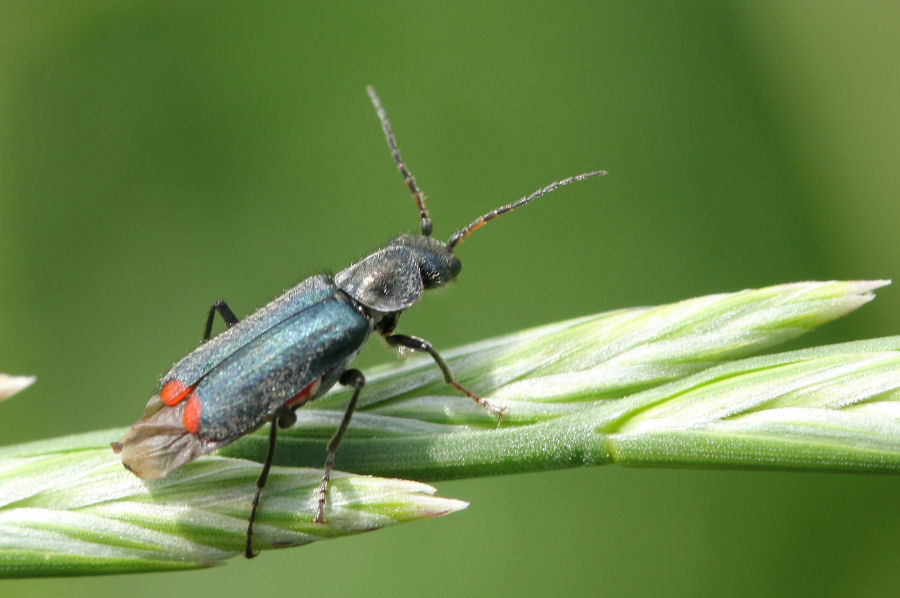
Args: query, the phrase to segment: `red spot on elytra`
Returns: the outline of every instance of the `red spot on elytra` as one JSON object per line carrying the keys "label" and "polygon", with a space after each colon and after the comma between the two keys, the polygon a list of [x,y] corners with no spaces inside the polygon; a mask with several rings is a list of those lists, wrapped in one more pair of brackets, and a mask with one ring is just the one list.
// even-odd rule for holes
{"label": "red spot on elytra", "polygon": [[188,386],[176,379],[172,379],[164,384],[160,392],[160,398],[165,405],[172,406],[178,404],[194,390],[195,386]]}
{"label": "red spot on elytra", "polygon": [[191,393],[187,400],[183,415],[183,424],[185,429],[189,432],[196,435],[198,433],[201,416],[201,404],[198,396],[194,393]]}
{"label": "red spot on elytra", "polygon": [[290,407],[305,402],[317,392],[321,385],[321,377],[314,380],[295,395],[284,404],[284,407]]}

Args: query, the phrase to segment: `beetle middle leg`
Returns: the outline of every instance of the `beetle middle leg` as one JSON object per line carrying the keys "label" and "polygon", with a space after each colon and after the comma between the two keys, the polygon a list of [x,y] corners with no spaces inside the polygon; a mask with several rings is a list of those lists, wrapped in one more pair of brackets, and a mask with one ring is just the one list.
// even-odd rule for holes
{"label": "beetle middle leg", "polygon": [[202,341],[205,342],[211,338],[211,334],[215,313],[218,312],[225,323],[226,329],[231,327],[237,323],[238,319],[233,312],[228,306],[224,300],[219,299],[210,307],[205,327]]}
{"label": "beetle middle leg", "polygon": [[386,342],[391,346],[407,348],[416,351],[426,352],[432,357],[442,372],[444,382],[463,394],[472,399],[478,404],[496,416],[499,424],[506,409],[496,407],[485,399],[476,395],[456,382],[448,365],[427,340],[417,337],[399,334],[393,334],[385,337]]}
{"label": "beetle middle leg", "polygon": [[313,523],[325,523],[324,516],[324,510],[330,477],[334,464],[335,454],[348,427],[360,393],[365,383],[365,378],[359,370],[352,369],[344,371],[339,380],[342,385],[354,387],[354,392],[349,402],[340,425],[338,429],[327,445],[328,455],[325,464],[316,517]]}

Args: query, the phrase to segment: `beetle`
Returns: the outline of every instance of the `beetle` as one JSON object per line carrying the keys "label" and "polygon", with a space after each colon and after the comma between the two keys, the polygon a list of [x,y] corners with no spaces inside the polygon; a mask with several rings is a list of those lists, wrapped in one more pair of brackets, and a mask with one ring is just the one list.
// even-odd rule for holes
{"label": "beetle", "polygon": [[[245,557],[252,558],[253,525],[273,459],[278,428],[290,427],[296,420],[295,410],[325,394],[336,383],[354,388],[337,431],[328,443],[315,523],[323,523],[328,487],[336,452],[347,429],[366,378],[350,366],[373,331],[381,335],[389,346],[427,353],[433,358],[445,382],[495,416],[499,424],[504,411],[460,385],[439,353],[423,338],[394,333],[400,314],[420,300],[424,291],[446,285],[458,276],[462,265],[452,250],[472,232],[503,213],[510,212],[564,185],[608,173],[596,170],[556,181],[510,204],[492,210],[453,234],[446,243],[431,238],[432,225],[422,192],[401,157],[383,106],[371,85],[366,89],[379,119],[394,162],[410,190],[419,214],[421,235],[400,234],[384,246],[333,276],[321,274],[306,279],[241,321],[222,299],[213,303],[208,312],[201,345],[179,361],[162,377],[159,392],[150,399],[142,416],[119,441],[110,444],[126,468],[142,479],[157,479],[204,454],[216,450],[270,422],[268,449],[251,505],[246,536]],[[225,330],[212,338],[212,328],[217,312],[225,324]]]}

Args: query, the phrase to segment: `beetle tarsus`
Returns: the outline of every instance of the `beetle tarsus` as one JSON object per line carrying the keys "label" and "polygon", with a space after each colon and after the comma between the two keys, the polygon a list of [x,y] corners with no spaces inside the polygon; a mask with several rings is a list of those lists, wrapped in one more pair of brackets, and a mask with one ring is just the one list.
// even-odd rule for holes
{"label": "beetle tarsus", "polygon": [[451,380],[446,382],[461,393],[472,399],[481,406],[497,417],[497,424],[499,428],[503,415],[507,411],[506,407],[498,407],[481,397],[468,390],[453,380]]}
{"label": "beetle tarsus", "polygon": [[442,373],[444,382],[471,399],[497,417],[497,425],[499,426],[506,409],[497,407],[485,399],[475,394],[456,382],[448,365],[428,341],[419,337],[399,334],[385,336],[385,340],[390,346],[428,353],[438,366]]}
{"label": "beetle tarsus", "polygon": [[318,503],[316,516],[314,520],[314,524],[322,524],[326,523],[324,516],[324,510],[327,499],[327,493],[330,480],[330,475],[333,468],[335,453],[334,451],[329,451],[325,464],[323,478],[320,486]]}
{"label": "beetle tarsus", "polygon": [[354,387],[354,392],[348,404],[339,428],[329,442],[327,447],[328,455],[326,460],[322,482],[320,488],[317,512],[314,523],[320,524],[325,523],[324,512],[330,478],[333,467],[336,452],[348,427],[361,390],[365,384],[365,378],[359,370],[352,369],[344,371],[339,380],[342,385]]}

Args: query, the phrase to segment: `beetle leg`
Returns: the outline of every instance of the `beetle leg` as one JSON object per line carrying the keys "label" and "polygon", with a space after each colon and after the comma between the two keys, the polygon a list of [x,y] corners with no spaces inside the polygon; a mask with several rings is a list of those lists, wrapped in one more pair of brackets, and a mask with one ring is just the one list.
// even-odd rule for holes
{"label": "beetle leg", "polygon": [[342,385],[354,387],[354,392],[349,402],[341,423],[338,429],[327,445],[328,454],[324,469],[324,473],[320,489],[320,494],[315,523],[325,523],[324,512],[331,472],[334,464],[335,454],[348,427],[360,393],[365,383],[365,378],[359,370],[352,369],[344,371],[339,380]]}
{"label": "beetle leg", "polygon": [[215,312],[218,312],[225,323],[226,329],[231,327],[239,321],[223,299],[219,299],[210,307],[202,341],[205,342],[211,338],[211,334]]}
{"label": "beetle leg", "polygon": [[[266,458],[261,472],[256,484],[257,489],[252,502],[251,511],[248,520],[248,525],[246,537],[245,553],[245,557],[249,559],[255,557],[258,553],[253,552],[252,547],[253,525],[260,502],[261,491],[266,485],[267,479],[273,460],[278,427],[287,427],[281,423],[284,417],[286,422],[292,417],[296,419],[295,414],[290,410],[278,411],[271,420],[269,442]],[[212,316],[211,311],[210,321]]]}
{"label": "beetle leg", "polygon": [[444,382],[473,400],[496,416],[499,425],[506,408],[498,408],[483,398],[476,395],[459,384],[455,381],[448,365],[427,340],[417,337],[397,334],[384,337],[386,341],[390,346],[407,348],[416,351],[427,352],[433,359],[442,372]]}

